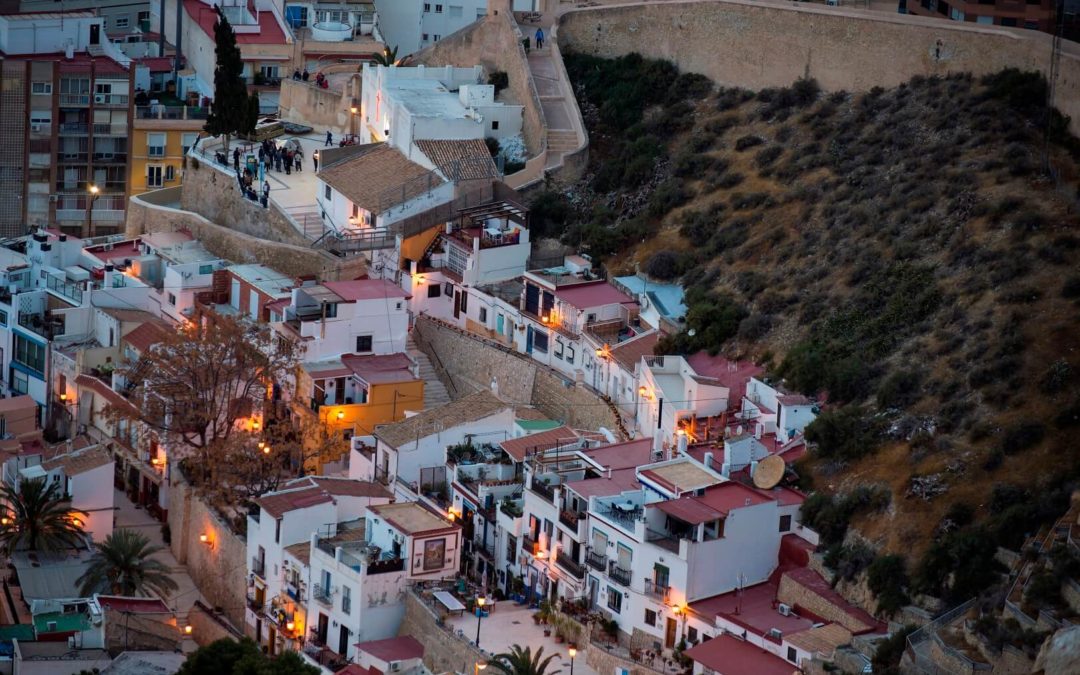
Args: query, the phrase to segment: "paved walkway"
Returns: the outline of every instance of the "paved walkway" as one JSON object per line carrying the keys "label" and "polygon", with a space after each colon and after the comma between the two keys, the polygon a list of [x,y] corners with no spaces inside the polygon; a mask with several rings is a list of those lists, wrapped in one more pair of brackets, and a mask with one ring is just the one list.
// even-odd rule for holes
{"label": "paved walkway", "polygon": [[[480,620],[480,648],[489,654],[508,652],[513,644],[532,648],[534,653],[542,646],[545,657],[555,653],[559,657],[553,660],[547,672],[550,675],[556,670],[561,675],[569,675],[570,663],[567,644],[556,644],[553,637],[544,637],[543,627],[535,624],[531,616],[536,611],[509,601],[500,601],[489,616]],[[466,613],[463,617],[451,617],[447,623],[471,642],[475,640],[477,631],[477,617]],[[596,671],[586,664],[583,653],[574,660],[574,675],[597,675]]]}
{"label": "paved walkway", "polygon": [[[161,522],[155,519],[145,510],[133,504],[128,498],[125,492],[114,489],[114,501],[116,508],[114,520],[114,530],[127,529],[138,531],[148,537],[153,545],[163,546],[164,549],[152,557],[162,562],[171,570],[171,576],[178,586],[178,590],[164,601],[176,613],[179,626],[185,625],[188,615],[196,600],[200,600],[211,607],[214,603],[203,597],[192,581],[185,566],[179,564],[164,541],[161,534]],[[195,649],[195,644],[190,638],[183,641],[183,649],[185,653]]]}

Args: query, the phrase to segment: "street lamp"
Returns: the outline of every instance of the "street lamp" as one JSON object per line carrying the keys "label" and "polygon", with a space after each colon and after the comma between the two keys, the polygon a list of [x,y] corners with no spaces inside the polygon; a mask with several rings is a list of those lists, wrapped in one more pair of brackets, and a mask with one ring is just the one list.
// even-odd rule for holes
{"label": "street lamp", "polygon": [[476,601],[478,622],[477,620],[477,629],[476,646],[479,648],[481,621],[483,613],[483,607],[486,601],[485,597],[478,597]]}
{"label": "street lamp", "polygon": [[87,236],[93,236],[93,227],[92,223],[93,215],[93,206],[100,196],[100,188],[95,184],[90,183],[88,186],[89,200],[87,209],[88,227]]}
{"label": "street lamp", "polygon": [[575,647],[570,647],[568,651],[570,658],[570,675],[573,675],[574,663],[577,651]]}
{"label": "street lamp", "polygon": [[480,671],[484,670],[488,666],[487,662],[483,661],[479,661],[474,663],[474,675],[479,675]]}

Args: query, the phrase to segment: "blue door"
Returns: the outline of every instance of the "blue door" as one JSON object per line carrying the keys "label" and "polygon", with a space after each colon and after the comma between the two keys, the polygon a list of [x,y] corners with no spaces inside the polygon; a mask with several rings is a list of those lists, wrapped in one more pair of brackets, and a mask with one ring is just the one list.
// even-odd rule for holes
{"label": "blue door", "polygon": [[533,350],[533,328],[530,326],[527,327],[526,350],[527,353],[531,354]]}

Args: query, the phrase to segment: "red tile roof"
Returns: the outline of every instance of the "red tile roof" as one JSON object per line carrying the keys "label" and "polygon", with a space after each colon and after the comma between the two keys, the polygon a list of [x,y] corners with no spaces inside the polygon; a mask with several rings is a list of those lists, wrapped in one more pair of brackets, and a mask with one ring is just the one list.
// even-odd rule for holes
{"label": "red tile roof", "polygon": [[168,337],[168,333],[163,327],[156,323],[152,322],[146,322],[124,335],[122,339],[141,353],[146,353],[152,345],[162,342]]}
{"label": "red tile roof", "polygon": [[168,614],[172,612],[162,600],[154,598],[141,598],[121,596],[103,596],[99,595],[97,600],[104,609],[127,613]]}
{"label": "red tile roof", "polygon": [[360,280],[324,282],[322,285],[348,302],[354,302],[358,300],[366,300],[392,298],[407,298],[412,297],[398,286],[384,279],[360,279]]}
{"label": "red tile roof", "polygon": [[133,404],[118,393],[113,390],[106,384],[102,381],[92,376],[84,374],[79,374],[76,379],[76,386],[85,387],[100,395],[111,404],[122,407],[128,407],[134,409]]}
{"label": "red tile roof", "polygon": [[418,379],[412,372],[412,362],[406,354],[402,353],[384,355],[359,355],[347,354],[341,356],[342,364],[358,377],[369,384],[382,384],[402,382],[408,382]]}
{"label": "red tile roof", "polygon": [[555,289],[555,296],[560,300],[580,310],[612,304],[636,304],[635,299],[604,280],[591,283],[583,284],[576,284]]}
{"label": "red tile roof", "polygon": [[733,591],[690,603],[689,610],[711,623],[719,616],[759,636],[765,636],[774,628],[786,634],[805,630],[813,626],[814,621],[792,614],[786,616],[779,614],[777,596],[778,586],[776,582],[770,581],[744,588],[741,592]]}
{"label": "red tile roof", "polygon": [[668,515],[693,525],[709,522],[724,518],[726,514],[716,510],[698,500],[691,498],[681,498],[657,503],[657,508]]}
{"label": "red tile roof", "polygon": [[658,331],[653,331],[634,339],[625,341],[611,348],[610,353],[612,358],[627,370],[633,372],[637,364],[643,356],[652,356],[660,335]]}
{"label": "red tile roof", "polygon": [[762,367],[750,361],[732,361],[720,355],[713,356],[704,351],[700,351],[685,358],[688,364],[698,375],[716,379],[720,385],[729,388],[729,406],[738,406],[745,394],[746,386],[750,378],[761,375],[764,371]]}
{"label": "red tile roof", "polygon": [[880,630],[882,626],[874,617],[864,610],[851,604],[832,587],[830,583],[815,571],[809,568],[796,568],[786,571],[783,575],[817,596],[833,608],[839,611],[846,619],[837,619],[836,621],[853,632],[857,634]]}
{"label": "red tile roof", "polygon": [[338,671],[336,675],[375,675],[375,673],[371,670],[354,663],[347,666],[343,669]]}
{"label": "red tile roof", "polygon": [[281,491],[267,494],[253,501],[275,519],[289,512],[333,501],[333,496],[347,496],[392,499],[392,495],[386,488],[377,483],[362,481],[321,477],[306,477],[288,482]]}
{"label": "red tile roof", "polygon": [[755,489],[747,487],[736,481],[730,480],[707,488],[703,496],[690,495],[658,503],[656,507],[665,513],[691,524],[698,524],[726,517],[732,511],[737,509],[775,501],[775,498]]}
{"label": "red tile roof", "polygon": [[[286,36],[271,11],[260,11],[259,16],[259,33],[247,33],[237,32],[236,41],[238,45],[251,44],[287,44]],[[198,24],[207,35],[214,39],[214,27],[217,20],[217,16],[212,5],[204,3],[199,0],[184,0],[185,10],[191,20]]]}
{"label": "red tile roof", "polygon": [[726,634],[714,638],[684,652],[688,657],[719,675],[790,675],[798,670],[796,666],[754,645]]}
{"label": "red tile roof", "polygon": [[652,444],[651,437],[602,446],[585,451],[586,455],[601,466],[614,470],[637,467],[651,462]]}
{"label": "red tile roof", "polygon": [[366,653],[382,661],[389,662],[424,657],[424,646],[417,640],[410,636],[404,636],[380,640],[359,643],[355,645],[358,650]]}
{"label": "red tile roof", "polygon": [[585,499],[595,496],[599,497],[616,496],[626,491],[640,489],[641,485],[637,479],[635,468],[613,470],[609,476],[600,477],[566,483],[566,487]]}
{"label": "red tile roof", "polygon": [[570,444],[575,444],[580,440],[577,434],[567,426],[560,426],[555,428],[530,435],[504,441],[499,445],[504,451],[517,461],[523,461],[528,453],[532,453]]}

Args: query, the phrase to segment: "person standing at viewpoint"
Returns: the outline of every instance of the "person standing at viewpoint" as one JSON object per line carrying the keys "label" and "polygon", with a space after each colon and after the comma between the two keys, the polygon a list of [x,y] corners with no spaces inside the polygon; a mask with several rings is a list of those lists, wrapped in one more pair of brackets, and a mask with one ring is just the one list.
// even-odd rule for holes
{"label": "person standing at viewpoint", "polygon": [[538,28],[535,34],[535,39],[537,50],[542,49],[545,37],[542,28]]}

